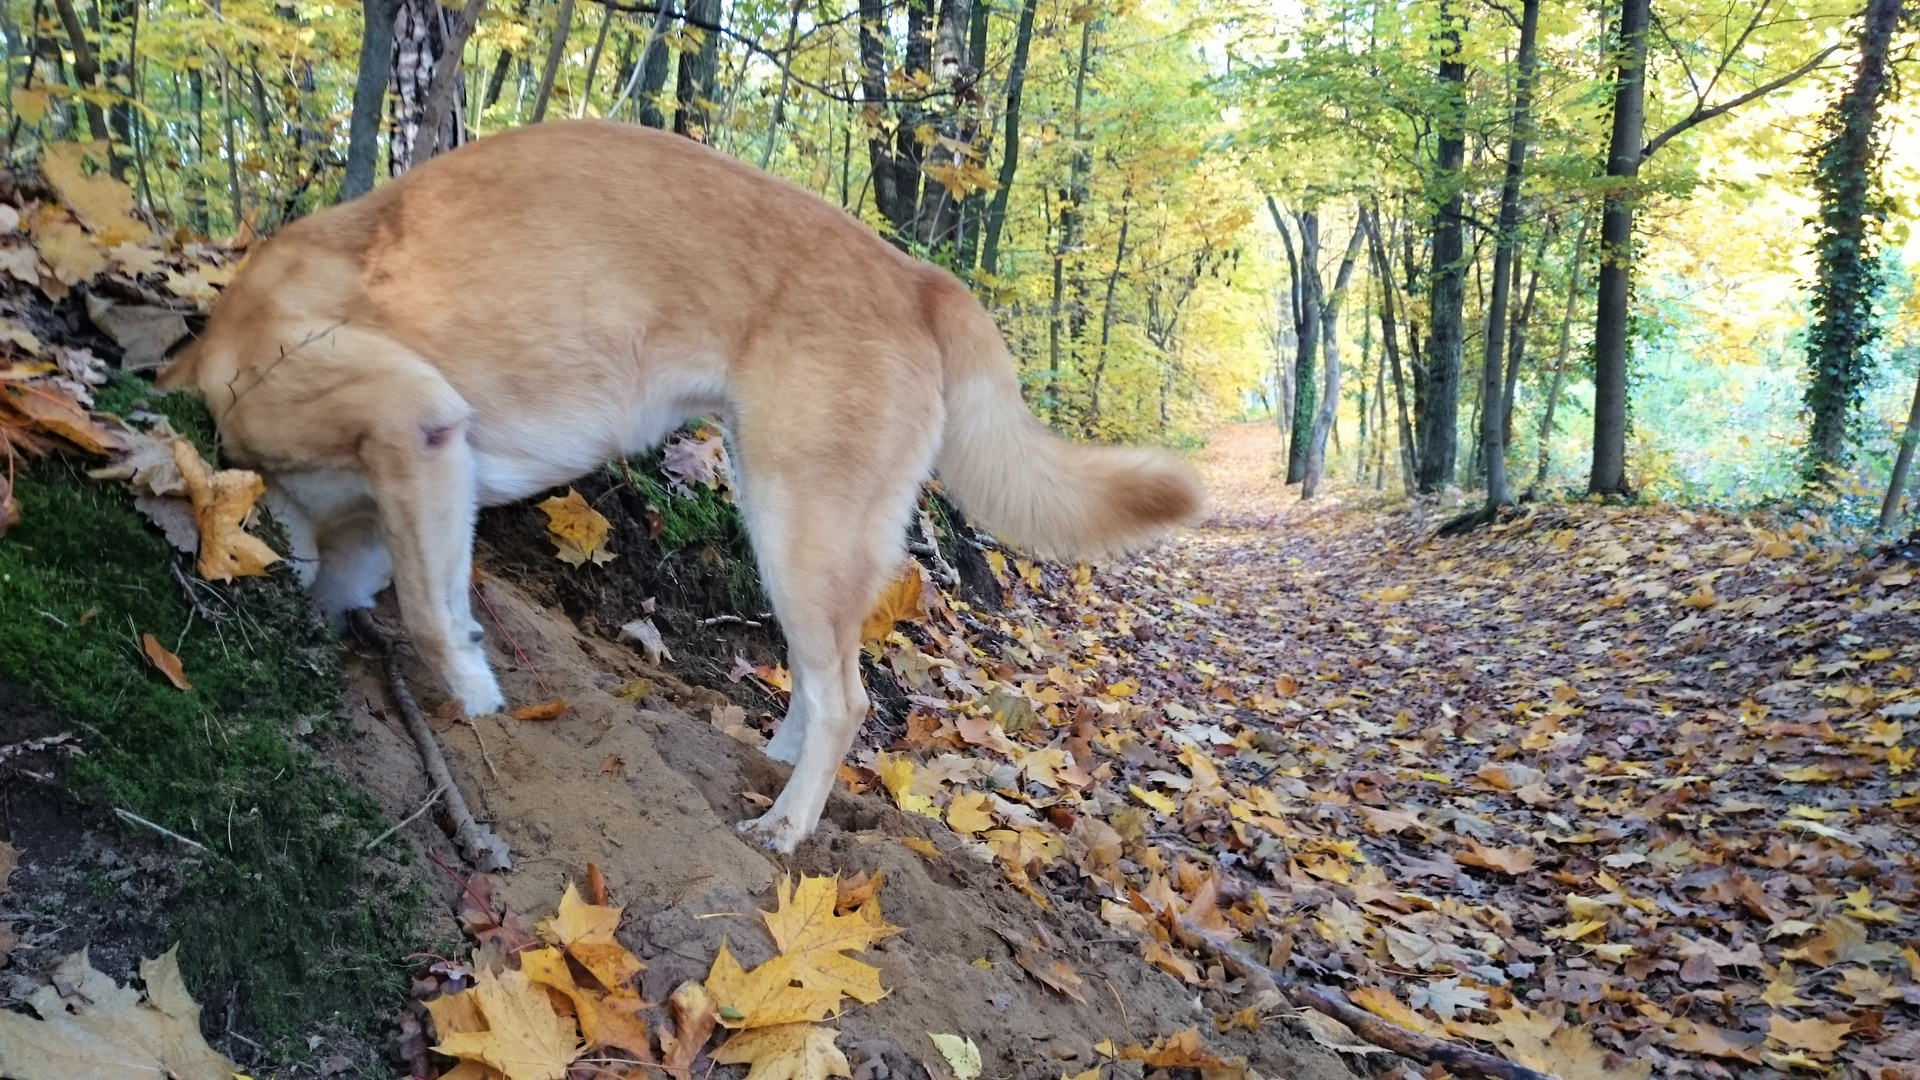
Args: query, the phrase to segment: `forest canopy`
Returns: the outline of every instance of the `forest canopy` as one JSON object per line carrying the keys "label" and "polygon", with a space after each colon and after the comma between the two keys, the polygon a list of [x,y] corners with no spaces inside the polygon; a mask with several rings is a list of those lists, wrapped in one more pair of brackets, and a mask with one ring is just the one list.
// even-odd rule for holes
{"label": "forest canopy", "polygon": [[365,5],[278,0],[9,0],[3,5],[11,159],[30,166],[51,142],[85,140],[179,243],[196,236],[263,235],[471,139],[525,124],[588,116],[667,128],[784,176],[851,212],[902,248],[949,268],[973,285],[1013,342],[1031,404],[1051,425],[1082,438],[1191,444],[1221,418],[1268,416],[1285,432],[1285,472],[1311,498],[1329,470],[1395,492],[1485,488],[1494,504],[1528,492],[1636,493],[1743,504],[1813,491],[1864,522],[1879,515],[1908,421],[1920,336],[1910,224],[1920,183],[1916,113],[1900,87],[1913,58],[1914,15],[1894,0],[1722,0],[1682,5],[1630,0],[1576,6],[1470,0],[1170,3],[1165,0],[465,0],[370,0]]}

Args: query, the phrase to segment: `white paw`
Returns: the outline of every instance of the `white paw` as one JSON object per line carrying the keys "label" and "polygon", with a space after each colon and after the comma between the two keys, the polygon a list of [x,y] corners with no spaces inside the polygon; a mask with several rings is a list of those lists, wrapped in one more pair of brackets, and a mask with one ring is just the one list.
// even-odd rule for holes
{"label": "white paw", "polygon": [[791,854],[806,835],[806,831],[782,814],[771,812],[759,818],[740,822],[735,827],[744,839],[768,851],[783,854]]}
{"label": "white paw", "polygon": [[455,670],[448,673],[447,688],[450,694],[458,700],[467,716],[474,717],[500,712],[505,708],[506,702],[493,673],[483,660],[476,661],[469,657],[457,657],[454,662]]}

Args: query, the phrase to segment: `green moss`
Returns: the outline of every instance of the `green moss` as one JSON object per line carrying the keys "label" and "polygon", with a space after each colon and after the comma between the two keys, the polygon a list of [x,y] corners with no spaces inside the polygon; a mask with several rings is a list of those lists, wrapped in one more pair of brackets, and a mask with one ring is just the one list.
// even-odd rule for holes
{"label": "green moss", "polygon": [[762,588],[750,540],[737,506],[718,490],[698,487],[691,497],[676,494],[663,478],[660,466],[664,451],[657,450],[650,454],[612,463],[611,467],[640,493],[648,505],[660,513],[660,532],[655,541],[666,555],[687,554],[705,571],[721,576],[731,611],[749,617],[769,608]]}
{"label": "green moss", "polygon": [[[170,921],[188,979],[203,1001],[237,988],[242,1006],[270,1036],[287,1036],[327,1019],[361,1029],[375,1021],[367,1003],[398,991],[420,900],[418,887],[374,875],[358,848],[384,828],[377,809],[292,737],[298,724],[328,724],[341,685],[334,643],[283,566],[273,577],[195,586],[201,606],[222,617],[213,622],[193,611],[172,568],[192,569],[138,514],[124,491],[87,480],[79,464],[56,459],[33,464],[17,477],[24,518],[0,543],[0,676],[29,689],[87,746],[68,774],[78,795],[103,809],[125,808],[207,846],[185,862],[187,888]],[[143,660],[139,639],[147,632],[180,656],[193,689],[177,691]],[[150,395],[148,407],[174,417],[176,429],[205,438],[212,433],[204,412],[177,395]]]}

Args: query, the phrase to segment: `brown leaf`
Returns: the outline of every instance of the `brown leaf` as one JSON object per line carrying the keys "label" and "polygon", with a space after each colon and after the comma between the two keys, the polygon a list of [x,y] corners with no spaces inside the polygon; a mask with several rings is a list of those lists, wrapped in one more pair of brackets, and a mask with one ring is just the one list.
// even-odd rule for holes
{"label": "brown leaf", "polygon": [[183,692],[192,690],[191,683],[186,679],[182,663],[178,656],[168,650],[150,633],[142,633],[142,649],[149,662],[166,677],[175,688]]}
{"label": "brown leaf", "polygon": [[510,712],[511,718],[522,721],[546,721],[556,719],[569,709],[569,703],[563,698],[557,698],[548,702],[523,706]]}
{"label": "brown leaf", "polygon": [[1481,845],[1478,841],[1469,838],[1465,840],[1466,850],[1453,855],[1457,862],[1471,866],[1477,866],[1513,876],[1525,873],[1532,868],[1535,856],[1534,850],[1529,847],[1489,847]]}
{"label": "brown leaf", "polygon": [[255,502],[266,488],[258,473],[244,470],[210,471],[192,444],[183,439],[175,441],[172,448],[177,467],[188,488],[200,537],[197,570],[204,579],[227,582],[238,576],[265,576],[268,567],[281,557],[259,539],[244,531]]}

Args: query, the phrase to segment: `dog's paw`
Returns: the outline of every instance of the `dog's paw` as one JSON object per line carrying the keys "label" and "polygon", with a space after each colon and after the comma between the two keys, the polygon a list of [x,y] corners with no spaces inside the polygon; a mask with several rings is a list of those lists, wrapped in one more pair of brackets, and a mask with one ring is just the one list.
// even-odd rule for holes
{"label": "dog's paw", "polygon": [[762,817],[740,822],[734,827],[746,841],[770,852],[781,854],[792,854],[807,832],[784,815],[770,812]]}

